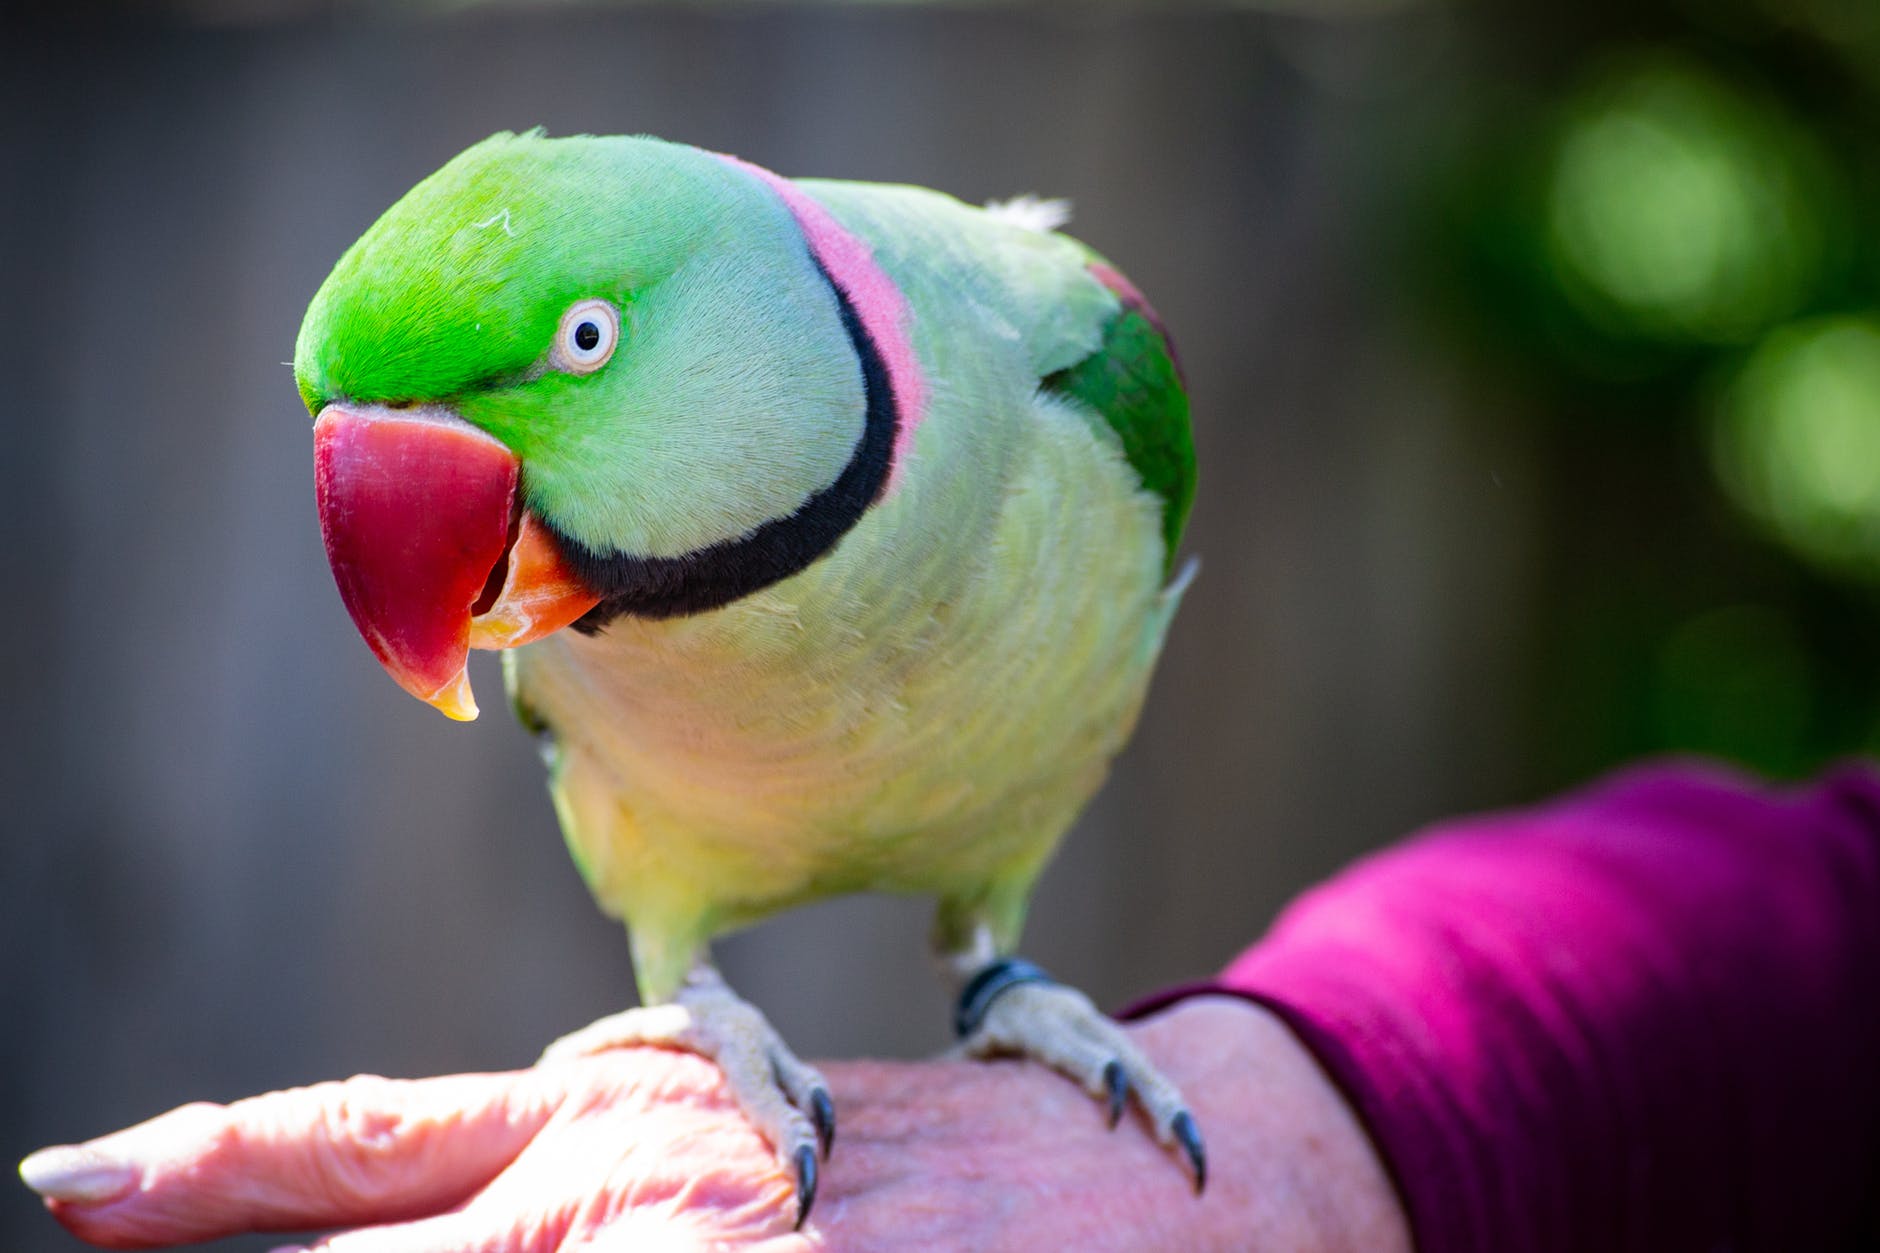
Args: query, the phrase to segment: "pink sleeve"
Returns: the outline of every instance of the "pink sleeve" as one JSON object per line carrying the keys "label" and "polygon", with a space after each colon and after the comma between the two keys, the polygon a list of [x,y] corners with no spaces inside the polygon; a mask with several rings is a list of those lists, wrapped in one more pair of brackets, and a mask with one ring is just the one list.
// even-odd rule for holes
{"label": "pink sleeve", "polygon": [[1797,791],[1768,790],[1712,768],[1655,765],[1543,807],[1447,824],[1402,847],[1376,855],[1303,897],[1211,987],[1257,999],[1287,1020],[1350,1098],[1387,1161],[1423,1253],[1792,1253],[1869,1247],[1880,1175],[1880,773],[1850,766]]}

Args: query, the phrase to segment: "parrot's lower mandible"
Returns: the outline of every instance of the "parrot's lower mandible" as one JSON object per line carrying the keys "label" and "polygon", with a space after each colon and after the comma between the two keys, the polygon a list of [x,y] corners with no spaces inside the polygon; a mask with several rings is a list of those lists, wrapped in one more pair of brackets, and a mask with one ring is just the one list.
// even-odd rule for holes
{"label": "parrot's lower mandible", "polygon": [[553,800],[573,856],[602,908],[627,922],[642,1003],[553,1045],[551,1057],[640,1042],[679,1046],[716,1059],[741,1106],[797,1181],[801,1223],[835,1133],[834,1105],[823,1080],[710,965],[710,939],[784,908],[838,893],[877,890],[936,896],[935,946],[956,986],[955,1024],[968,1053],[1029,1055],[1107,1100],[1113,1123],[1132,1099],[1203,1184],[1203,1142],[1181,1095],[1086,998],[1013,955],[1035,878],[1129,736],[1186,576],[1170,577],[1195,478],[1187,399],[1170,340],[1140,292],[1091,250],[1059,233],[1061,205],[1025,200],[979,210],[922,188],[783,178],[732,157],[647,139],[499,133],[464,152],[401,199],[346,252],[312,301],[296,344],[295,380],[314,421],[317,499],[325,544],[344,603],[377,657],[403,687],[456,719],[476,716],[464,665],[468,647],[502,649],[513,708],[543,738]]}

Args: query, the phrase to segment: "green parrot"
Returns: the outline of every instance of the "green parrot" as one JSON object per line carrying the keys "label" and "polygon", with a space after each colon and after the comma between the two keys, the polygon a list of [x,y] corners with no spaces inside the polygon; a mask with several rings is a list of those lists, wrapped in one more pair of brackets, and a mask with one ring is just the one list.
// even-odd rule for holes
{"label": "green parrot", "polygon": [[1058,1069],[1107,1102],[1113,1126],[1131,1098],[1203,1186],[1204,1145],[1184,1098],[1087,998],[1014,955],[1034,880],[1128,738],[1191,566],[1170,578],[1195,481],[1187,398],[1173,349],[1153,310],[1126,278],[1057,228],[1062,206],[1028,199],[981,209],[918,187],[783,178],[738,159],[648,138],[491,136],[417,185],[344,254],[311,303],[295,347],[295,381],[314,420],[316,487],[323,537],[341,596],[369,645],[398,683],[455,719],[476,716],[465,668],[468,647],[500,648],[512,707],[542,739],[555,808],[575,863],[603,909],[627,923],[641,1004],[560,1040],[545,1059],[642,1042],[708,1055],[796,1184],[800,1226],[836,1130],[828,1086],[712,968],[712,938],[799,903],[864,890],[936,897],[933,942],[956,995],[955,1025],[968,1055],[1027,1055]]}

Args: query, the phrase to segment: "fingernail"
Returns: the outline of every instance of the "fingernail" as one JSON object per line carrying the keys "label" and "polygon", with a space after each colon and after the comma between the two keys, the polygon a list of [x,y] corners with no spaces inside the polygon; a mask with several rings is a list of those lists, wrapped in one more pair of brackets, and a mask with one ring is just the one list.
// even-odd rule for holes
{"label": "fingernail", "polygon": [[59,1146],[36,1151],[20,1163],[19,1175],[28,1186],[45,1198],[67,1202],[94,1204],[115,1199],[132,1189],[140,1174],[135,1166],[84,1146]]}

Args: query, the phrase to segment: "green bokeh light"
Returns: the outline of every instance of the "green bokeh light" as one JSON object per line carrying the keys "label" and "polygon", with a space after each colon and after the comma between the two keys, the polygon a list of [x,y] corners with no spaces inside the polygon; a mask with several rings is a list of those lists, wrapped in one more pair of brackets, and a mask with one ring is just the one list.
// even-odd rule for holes
{"label": "green bokeh light", "polygon": [[1842,316],[1805,321],[1773,332],[1758,346],[1729,388],[1713,429],[1713,449],[1719,474],[1733,498],[1803,556],[1835,572],[1880,582],[1880,318]]}
{"label": "green bokeh light", "polygon": [[1685,621],[1661,643],[1654,665],[1650,694],[1656,733],[1663,748],[1717,755],[1781,774],[1804,765],[1812,688],[1807,647],[1789,616],[1769,606],[1743,604],[1708,610]]}
{"label": "green bokeh light", "polygon": [[1738,343],[1803,306],[1821,275],[1827,249],[1822,164],[1811,137],[1769,105],[1758,101],[1700,66],[1666,55],[1630,63],[1601,77],[1570,106],[1553,155],[1545,196],[1549,259],[1557,280],[1580,313],[1611,334],[1695,343]]}

